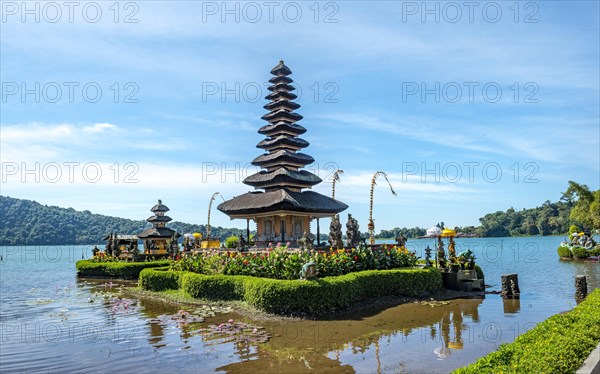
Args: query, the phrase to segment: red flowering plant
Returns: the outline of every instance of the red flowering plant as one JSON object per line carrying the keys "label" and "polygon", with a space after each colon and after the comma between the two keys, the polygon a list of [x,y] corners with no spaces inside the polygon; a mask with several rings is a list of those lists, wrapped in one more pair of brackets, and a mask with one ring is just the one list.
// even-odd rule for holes
{"label": "red flowering plant", "polygon": [[257,252],[251,253],[222,251],[214,250],[183,256],[181,260],[172,262],[171,267],[176,270],[184,270],[207,274],[246,275],[279,279],[298,279],[300,270],[305,263],[315,262],[319,277],[340,275],[363,270],[380,270],[416,266],[418,257],[412,252],[407,251],[406,248],[387,245],[372,248],[364,247],[323,251],[295,251],[287,250],[287,246],[281,246],[274,248],[267,248],[267,252]]}

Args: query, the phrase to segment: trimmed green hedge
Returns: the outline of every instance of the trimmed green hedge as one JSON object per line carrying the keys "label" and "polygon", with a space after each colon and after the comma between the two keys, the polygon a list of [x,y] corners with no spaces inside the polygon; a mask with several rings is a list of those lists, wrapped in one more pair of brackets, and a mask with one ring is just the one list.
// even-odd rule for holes
{"label": "trimmed green hedge", "polygon": [[82,277],[103,277],[110,278],[133,279],[138,279],[140,272],[144,269],[149,268],[164,267],[170,265],[168,260],[145,262],[96,262],[89,260],[79,260],[76,264],[77,274]]}
{"label": "trimmed green hedge", "polygon": [[572,253],[570,248],[565,246],[559,246],[557,250],[559,256],[565,258],[571,258],[573,257],[573,253]]}
{"label": "trimmed green hedge", "polygon": [[573,256],[578,259],[585,259],[591,256],[592,255],[591,251],[588,251],[587,249],[580,247],[573,247],[572,250]]}
{"label": "trimmed green hedge", "polygon": [[181,277],[186,272],[178,271],[170,271],[168,266],[163,268],[147,268],[142,270],[139,274],[139,284],[143,289],[151,291],[178,290],[181,285]]}
{"label": "trimmed green hedge", "polygon": [[484,273],[480,266],[476,264],[475,265],[474,270],[475,270],[477,275],[477,279],[481,279],[484,280]]}
{"label": "trimmed green hedge", "polygon": [[556,315],[539,324],[533,329],[518,337],[513,343],[501,345],[498,350],[487,355],[467,367],[458,369],[454,372],[459,374],[474,373],[574,373],[581,365],[600,341],[600,289],[596,289],[583,302],[568,313]]}
{"label": "trimmed green hedge", "polygon": [[272,313],[291,314],[321,315],[345,309],[357,303],[376,297],[397,295],[416,296],[431,294],[440,288],[442,284],[441,275],[437,269],[432,268],[418,269],[403,269],[362,271],[334,277],[327,277],[311,281],[291,280],[281,280],[243,276],[207,275],[185,272],[176,272],[153,269],[144,270],[140,277],[140,284],[142,288],[155,291],[179,287],[191,297],[214,300],[241,300],[258,309]]}

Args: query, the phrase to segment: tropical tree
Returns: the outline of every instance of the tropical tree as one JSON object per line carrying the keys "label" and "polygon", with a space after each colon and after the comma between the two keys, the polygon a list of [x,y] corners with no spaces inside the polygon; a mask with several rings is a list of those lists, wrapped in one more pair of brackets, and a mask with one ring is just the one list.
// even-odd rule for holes
{"label": "tropical tree", "polygon": [[569,186],[560,199],[574,205],[570,212],[569,216],[570,220],[581,225],[585,229],[593,229],[600,228],[600,190],[592,192],[587,185],[577,183],[573,181],[569,181]]}

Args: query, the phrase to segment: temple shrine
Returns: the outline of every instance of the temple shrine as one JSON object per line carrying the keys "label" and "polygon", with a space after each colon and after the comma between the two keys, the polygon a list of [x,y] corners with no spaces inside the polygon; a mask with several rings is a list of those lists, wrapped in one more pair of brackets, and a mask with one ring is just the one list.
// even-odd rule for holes
{"label": "temple shrine", "polygon": [[309,146],[307,141],[299,137],[307,131],[304,127],[297,124],[303,117],[294,111],[301,106],[293,101],[298,97],[292,92],[296,89],[290,84],[294,81],[288,76],[293,72],[282,61],[270,71],[273,76],[269,81],[272,85],[267,88],[271,93],[264,98],[271,101],[263,107],[270,111],[261,118],[269,123],[259,129],[258,133],[266,137],[255,146],[267,152],[253,159],[252,165],[259,166],[262,170],[244,179],[243,183],[256,189],[219,204],[218,209],[233,219],[247,219],[247,235],[249,240],[249,220],[256,222],[257,235],[254,241],[258,246],[273,241],[297,243],[305,234],[311,234],[311,220],[317,219],[317,239],[319,235],[319,218],[332,216],[349,208],[345,203],[310,190],[310,188],[322,182],[318,176],[302,168],[314,162],[313,157],[299,151]]}
{"label": "temple shrine", "polygon": [[143,240],[144,246],[144,253],[151,255],[163,255],[167,253],[168,245],[168,241],[175,237],[181,236],[173,229],[166,227],[166,223],[170,222],[173,219],[165,215],[170,209],[159,200],[158,203],[151,208],[151,212],[155,214],[147,219],[148,222],[152,223],[152,227],[148,228],[138,235],[139,239]]}

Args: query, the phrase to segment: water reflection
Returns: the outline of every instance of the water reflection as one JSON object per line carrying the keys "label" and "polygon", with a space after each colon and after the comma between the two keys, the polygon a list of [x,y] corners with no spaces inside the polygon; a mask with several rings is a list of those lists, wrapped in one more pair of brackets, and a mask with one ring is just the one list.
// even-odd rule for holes
{"label": "water reflection", "polygon": [[521,306],[520,299],[503,299],[504,313],[507,314],[511,314],[518,313],[520,310]]}
{"label": "water reflection", "polygon": [[391,361],[386,352],[391,348],[397,351],[395,355],[398,366],[403,362],[400,358],[407,355],[422,361],[444,359],[457,350],[461,350],[464,344],[463,335],[467,333],[471,323],[479,323],[479,307],[483,299],[465,299],[436,304],[411,304],[398,306],[350,320],[315,321],[267,322],[265,328],[273,334],[273,338],[266,344],[258,345],[256,353],[240,357],[240,361],[217,368],[229,372],[299,372],[315,369],[321,371],[354,372],[357,362],[368,359],[370,363],[375,363],[378,371],[387,371]]}
{"label": "water reflection", "polygon": [[[600,285],[600,264],[561,262],[557,259],[555,242],[561,238],[504,238],[504,244],[479,248],[478,259],[486,274],[486,282],[498,288],[501,273],[518,272],[522,299],[504,300],[498,295],[487,295],[486,299],[464,299],[451,301],[444,305],[410,304],[328,320],[306,321],[256,321],[234,313],[206,315],[203,323],[182,323],[176,318],[158,318],[163,315],[175,316],[181,308],[193,313],[197,306],[181,305],[135,296],[128,289],[137,283],[100,280],[76,280],[73,260],[40,262],[13,256],[0,263],[0,287],[3,293],[0,308],[0,359],[2,371],[13,372],[201,372],[225,371],[234,373],[261,372],[404,372],[417,370],[421,372],[447,372],[467,364],[496,349],[499,344],[511,341],[547,317],[574,308],[574,277],[578,274],[586,275],[590,292]],[[235,341],[200,331],[210,324],[226,323],[230,319],[265,328],[271,338],[268,342]],[[539,256],[535,257],[528,243],[533,241]],[[56,250],[49,247],[44,253]],[[473,244],[465,239],[464,245]]]}

